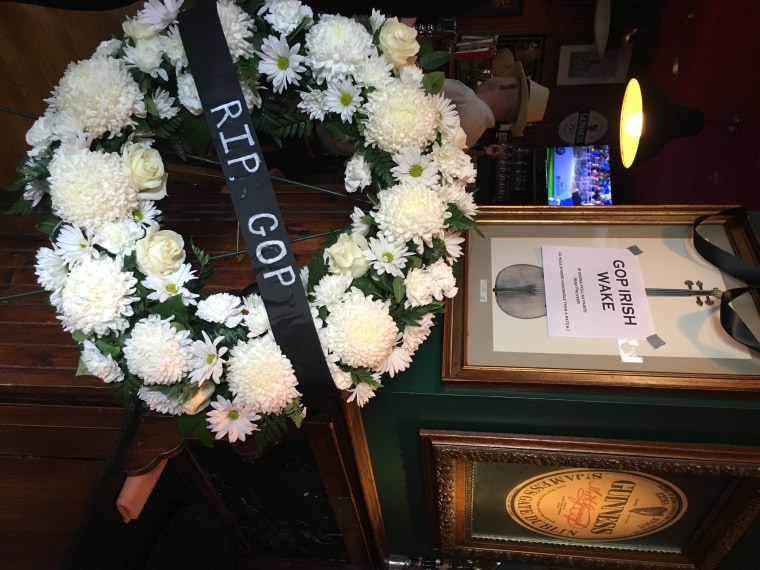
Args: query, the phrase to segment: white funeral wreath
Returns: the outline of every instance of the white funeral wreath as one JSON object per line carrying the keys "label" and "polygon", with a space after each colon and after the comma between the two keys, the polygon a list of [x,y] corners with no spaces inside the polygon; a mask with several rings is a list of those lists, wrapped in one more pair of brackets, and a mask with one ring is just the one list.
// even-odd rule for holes
{"label": "white funeral wreath", "polygon": [[[273,338],[261,298],[254,294],[241,298],[228,293],[205,295],[201,288],[209,273],[209,255],[193,246],[194,261],[188,261],[182,236],[160,225],[159,203],[167,197],[164,164],[158,146],[185,157],[192,149],[191,135],[203,121],[201,106],[176,23],[183,0],[149,0],[136,16],[123,22],[123,36],[102,42],[90,59],[71,63],[47,101],[49,107],[26,134],[31,151],[19,167],[18,187],[25,191],[15,211],[50,210],[57,220],[51,231],[52,247],[39,249],[35,267],[40,285],[47,291],[64,329],[71,332],[81,349],[80,373],[101,377],[122,401],[137,396],[153,411],[179,416],[182,428],[210,441],[209,434],[235,442],[253,434],[272,439],[288,418],[299,425],[305,412],[292,366]],[[464,138],[454,106],[441,93],[442,73],[422,71],[441,64],[440,53],[421,53],[414,30],[376,11],[370,17],[315,16],[309,7],[296,0],[239,3],[223,0],[217,3],[218,14],[257,131],[280,139],[308,134],[316,123],[323,124],[339,140],[353,145],[355,152],[346,164],[345,187],[349,193],[365,188],[373,204],[371,211],[353,210],[352,225],[336,233],[301,274],[323,350],[335,385],[361,406],[374,396],[384,374],[392,376],[406,368],[433,325],[433,317],[457,291],[452,265],[462,254],[462,231],[475,227],[476,206],[467,186],[475,180],[475,168],[463,148]]]}

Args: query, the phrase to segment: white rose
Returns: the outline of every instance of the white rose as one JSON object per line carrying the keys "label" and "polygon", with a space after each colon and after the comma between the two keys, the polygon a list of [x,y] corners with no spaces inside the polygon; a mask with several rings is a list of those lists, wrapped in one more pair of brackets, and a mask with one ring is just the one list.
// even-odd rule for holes
{"label": "white rose", "polygon": [[215,386],[213,382],[205,382],[194,396],[182,404],[182,413],[189,415],[194,415],[206,408],[209,404],[215,390]]}
{"label": "white rose", "polygon": [[136,261],[138,269],[146,275],[152,274],[164,275],[174,272],[183,264],[185,259],[184,242],[182,236],[170,230],[160,230],[158,225],[154,224],[147,228],[145,237],[136,243]]}
{"label": "white rose", "polygon": [[124,152],[124,159],[129,171],[129,175],[132,186],[139,192],[139,200],[158,200],[166,196],[166,184],[168,176],[165,172],[163,162],[160,154],[156,149],[144,147],[138,144],[128,145]]}
{"label": "white rose", "polygon": [[134,40],[149,39],[156,35],[156,32],[151,28],[150,24],[143,22],[136,18],[128,19],[122,23],[122,29],[125,35],[126,36]]}
{"label": "white rose", "polygon": [[386,60],[397,68],[413,63],[414,57],[418,52],[420,47],[416,39],[417,34],[416,30],[404,24],[400,23],[396,17],[386,19],[379,32],[379,45]]}
{"label": "white rose", "polygon": [[353,232],[350,234],[341,234],[336,243],[325,250],[324,257],[328,264],[330,272],[334,274],[350,274],[354,278],[360,277],[367,273],[370,266],[369,262],[365,257],[363,253],[369,247],[366,239],[358,233]]}

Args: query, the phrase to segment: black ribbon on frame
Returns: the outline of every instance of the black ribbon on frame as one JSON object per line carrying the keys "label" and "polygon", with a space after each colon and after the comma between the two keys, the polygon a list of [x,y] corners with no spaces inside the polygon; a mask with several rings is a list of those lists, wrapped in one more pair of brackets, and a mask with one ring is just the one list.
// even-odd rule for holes
{"label": "black ribbon on frame", "polygon": [[219,20],[215,1],[204,0],[179,15],[179,29],[204,112],[229,190],[275,340],[292,363],[305,403],[322,395],[333,385],[323,353],[274,191],[246,105],[241,86]]}
{"label": "black ribbon on frame", "polygon": [[723,292],[721,296],[720,311],[720,321],[723,328],[733,339],[750,348],[760,352],[760,342],[736,312],[729,304],[732,300],[750,291],[760,289],[760,269],[715,245],[711,243],[699,234],[698,228],[706,219],[716,216],[747,219],[747,213],[744,207],[727,208],[719,212],[698,217],[693,223],[693,242],[696,250],[704,259],[725,273],[744,282],[748,286],[731,289]]}

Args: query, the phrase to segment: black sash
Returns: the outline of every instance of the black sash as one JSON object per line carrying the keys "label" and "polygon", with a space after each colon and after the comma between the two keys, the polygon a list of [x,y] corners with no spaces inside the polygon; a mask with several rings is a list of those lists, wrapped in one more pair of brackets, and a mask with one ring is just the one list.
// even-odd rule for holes
{"label": "black sash", "polygon": [[721,297],[720,312],[720,322],[725,331],[738,342],[756,351],[760,351],[760,342],[750,330],[729,303],[734,299],[747,292],[760,289],[760,269],[709,242],[698,233],[698,226],[707,219],[714,216],[731,216],[741,218],[747,218],[747,213],[744,207],[737,207],[723,210],[719,212],[698,217],[694,222],[693,242],[696,250],[702,257],[723,272],[746,283],[746,287],[735,288],[723,292]]}
{"label": "black sash", "polygon": [[292,364],[305,400],[324,394],[333,385],[313,321],[271,181],[259,145],[217,13],[216,2],[205,0],[179,15],[179,27],[191,70],[200,96],[205,115],[231,196],[275,340]]}

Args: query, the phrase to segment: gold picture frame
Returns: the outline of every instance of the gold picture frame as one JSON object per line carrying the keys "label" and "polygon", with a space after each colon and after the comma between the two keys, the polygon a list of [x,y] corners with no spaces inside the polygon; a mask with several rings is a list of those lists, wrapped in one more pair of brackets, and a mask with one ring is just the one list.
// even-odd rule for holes
{"label": "gold picture frame", "polygon": [[[650,307],[657,333],[664,344],[658,347],[641,342],[638,347],[610,339],[565,339],[548,336],[546,324],[539,319],[515,319],[499,311],[492,295],[497,263],[541,263],[540,246],[576,244],[593,247],[640,247],[641,269],[646,287],[685,287],[684,280],[704,281],[705,288],[727,289],[743,285],[703,260],[692,246],[693,223],[698,216],[720,212],[724,207],[676,206],[624,206],[563,208],[554,206],[482,207],[478,219],[481,235],[471,231],[466,237],[466,252],[460,294],[449,301],[444,320],[443,382],[468,388],[476,384],[507,388],[573,388],[609,390],[667,390],[698,395],[735,394],[760,395],[760,355],[731,339],[720,325],[718,303],[700,307],[691,299],[650,298]],[[755,266],[760,263],[760,243],[747,218],[723,215],[710,218],[700,226],[700,235]],[[735,308],[753,331],[760,329],[757,297],[747,293]]]}
{"label": "gold picture frame", "polygon": [[760,451],[756,448],[689,444],[429,430],[420,431],[430,541],[433,547],[449,555],[524,562],[561,567],[585,568],[711,570],[718,566],[760,518]]}

